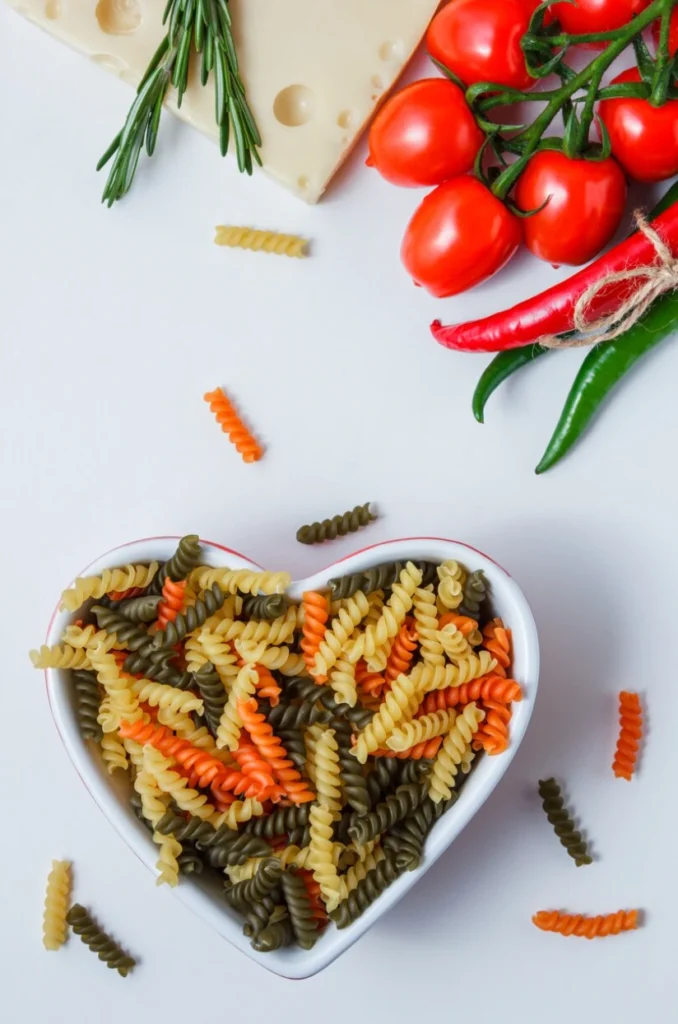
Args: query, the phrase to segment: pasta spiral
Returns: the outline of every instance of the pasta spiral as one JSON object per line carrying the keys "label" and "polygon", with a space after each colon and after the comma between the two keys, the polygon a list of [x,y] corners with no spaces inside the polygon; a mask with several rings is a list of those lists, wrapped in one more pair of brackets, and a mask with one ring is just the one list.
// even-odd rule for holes
{"label": "pasta spiral", "polygon": [[390,750],[401,752],[418,744],[424,743],[433,738],[448,733],[456,718],[454,711],[440,710],[414,719],[397,728],[387,740],[387,746]]}
{"label": "pasta spiral", "polygon": [[334,860],[332,834],[333,814],[330,809],[315,802],[311,808],[309,820],[310,832],[310,865],[314,878],[319,884],[328,909],[338,903],[341,892],[341,886],[336,866]]}
{"label": "pasta spiral", "polygon": [[335,726],[335,737],[337,745],[338,764],[343,793],[347,804],[359,814],[365,814],[371,809],[371,799],[367,783],[362,768],[350,751],[351,742],[350,727],[347,723]]}
{"label": "pasta spiral", "polygon": [[482,640],[482,635],[478,628],[478,624],[476,620],[467,616],[461,615],[451,611],[448,611],[441,615],[439,622],[440,629],[443,629],[447,624],[454,624],[473,647],[478,646]]}
{"label": "pasta spiral", "polygon": [[328,603],[325,595],[312,591],[307,591],[303,593],[302,606],[304,617],[302,629],[303,636],[300,645],[307,668],[312,669],[314,664],[316,655],[321,642],[324,637],[326,624],[329,617]]}
{"label": "pasta spiral", "polygon": [[576,830],[574,821],[564,805],[560,787],[554,777],[546,780],[540,780],[538,786],[543,808],[549,821],[560,841],[577,866],[592,864],[592,858],[588,853],[587,847],[580,832]]}
{"label": "pasta spiral", "polygon": [[163,584],[168,577],[175,582],[185,580],[198,564],[201,553],[200,541],[198,535],[194,534],[184,535],[179,541],[176,550],[169,560],[161,567],[149,587],[149,592],[160,595]]}
{"label": "pasta spiral", "polygon": [[97,720],[101,696],[96,676],[93,672],[85,670],[75,670],[72,675],[73,685],[75,692],[78,721],[81,734],[84,738],[99,741],[103,734]]}
{"label": "pasta spiral", "polygon": [[90,949],[98,954],[99,959],[105,963],[108,968],[117,970],[123,978],[134,968],[136,961],[130,956],[124,953],[120,946],[103,931],[94,921],[86,909],[81,904],[73,904],[67,915],[67,921],[73,930]]}
{"label": "pasta spiral", "polygon": [[242,865],[254,858],[270,856],[270,847],[263,839],[246,833],[239,833],[224,823],[216,828],[208,822],[192,817],[186,819],[169,810],[157,824],[157,831],[164,835],[171,835],[181,843],[188,842],[195,843],[198,849],[205,852],[208,863],[214,868],[224,868],[228,866]]}
{"label": "pasta spiral", "polygon": [[259,712],[256,700],[251,699],[238,701],[238,713],[254,744],[265,759],[271,766],[277,779],[292,802],[296,804],[312,801],[314,796],[291,761],[287,757],[287,753],[263,715]]}
{"label": "pasta spiral", "polygon": [[466,574],[456,561],[449,560],[442,563],[437,569],[438,581],[439,579],[437,594],[439,600],[443,607],[449,610],[456,610],[462,602],[463,596],[463,585],[466,578]]}
{"label": "pasta spiral", "polygon": [[501,754],[507,749],[509,741],[509,726],[512,716],[511,707],[502,702],[486,699],[482,705],[486,717],[479,729],[474,742],[474,749],[483,749],[491,756]]}
{"label": "pasta spiral", "polygon": [[318,934],[318,926],[306,887],[302,878],[298,876],[294,867],[290,867],[282,875],[282,884],[283,892],[289,913],[292,927],[297,943],[304,949],[311,949],[317,940]]}
{"label": "pasta spiral", "polygon": [[460,610],[463,614],[477,619],[481,604],[483,604],[487,596],[487,585],[483,570],[476,570],[468,575],[467,579],[464,585],[463,601],[460,606]]}
{"label": "pasta spiral", "polygon": [[483,628],[483,644],[485,649],[489,651],[503,669],[508,669],[511,664],[511,640],[510,631],[505,628],[501,619],[495,618]]}
{"label": "pasta spiral", "polygon": [[356,863],[349,867],[345,874],[340,876],[340,882],[341,888],[340,901],[345,900],[377,865],[384,859],[385,851],[381,846],[369,843],[365,855],[359,858]]}
{"label": "pasta spiral", "polygon": [[115,728],[123,718],[133,722],[143,716],[131,687],[132,680],[122,677],[113,654],[97,648],[90,651],[91,667],[96,671],[98,680],[104,688],[110,701],[110,709]]}
{"label": "pasta spiral", "polygon": [[306,826],[309,820],[310,808],[309,803],[278,809],[268,814],[253,820],[245,826],[245,831],[269,840],[276,836],[284,835]]}
{"label": "pasta spiral", "polygon": [[235,648],[242,661],[250,665],[258,665],[273,670],[280,670],[288,662],[290,655],[289,647],[270,646],[264,641],[258,644],[240,640],[235,640]]}
{"label": "pasta spiral", "polygon": [[74,612],[86,601],[91,598],[99,599],[110,592],[123,591],[133,587],[146,587],[150,584],[158,569],[158,563],[154,561],[147,565],[127,565],[120,569],[104,570],[99,576],[83,577],[76,578],[72,587],[62,592],[61,609]]}
{"label": "pasta spiral", "polygon": [[[359,591],[340,609],[338,614],[332,621],[319,645],[312,671],[318,682],[323,681],[327,676],[329,671],[336,662],[357,627],[369,612],[370,606],[367,598],[363,592]],[[354,662],[359,658],[349,659]]]}
{"label": "pasta spiral", "polygon": [[637,928],[639,913],[637,909],[627,911],[620,910],[616,913],[591,917],[565,914],[554,911],[540,911],[532,917],[532,922],[543,931],[556,932],[566,936],[576,936],[590,939],[618,934],[623,931],[633,930]]}
{"label": "pasta spiral", "polygon": [[330,729],[322,729],[313,756],[315,772],[315,782],[317,793],[317,800],[320,805],[335,814],[340,812],[342,803],[341,798],[341,785],[338,748],[334,730]]}
{"label": "pasta spiral", "polygon": [[148,655],[159,648],[171,647],[198,628],[223,605],[226,596],[218,584],[214,584],[211,588],[207,589],[197,601],[184,612],[178,613],[173,621],[169,621],[164,629],[158,632],[139,649],[140,655]]}
{"label": "pasta spiral", "polygon": [[236,749],[242,728],[242,722],[238,710],[238,702],[254,695],[258,677],[255,669],[251,666],[247,665],[240,670],[224,707],[216,734],[217,748],[226,748],[232,751]]}
{"label": "pasta spiral", "polygon": [[639,695],[635,692],[623,691],[619,695],[620,727],[619,736],[613,763],[613,772],[617,778],[623,778],[630,782],[635,769],[639,749],[639,745],[643,732],[642,712]]}
{"label": "pasta spiral", "polygon": [[229,903],[236,908],[245,908],[247,904],[258,903],[273,892],[280,884],[284,869],[280,861],[273,857],[262,860],[252,878],[234,884],[225,890],[225,895]]}
{"label": "pasta spiral", "polygon": [[75,648],[67,644],[50,646],[42,645],[39,650],[31,650],[30,655],[33,666],[40,669],[91,669],[91,664],[88,651],[80,648]]}
{"label": "pasta spiral", "polygon": [[196,817],[207,819],[213,816],[214,808],[207,802],[207,797],[189,786],[188,781],[175,771],[171,770],[172,760],[165,757],[152,746],[147,745],[144,749],[144,767],[155,779],[159,788],[171,796],[179,807]]}
{"label": "pasta spiral", "polygon": [[355,821],[349,828],[349,835],[358,844],[363,845],[385,832],[400,821],[410,815],[426,795],[427,783],[414,783],[401,785],[383,801],[376,805],[373,811]]}
{"label": "pasta spiral", "polygon": [[368,754],[383,746],[388,737],[390,737],[400,722],[410,720],[420,700],[420,689],[411,677],[401,675],[396,679],[369,725],[358,734],[353,752],[361,764],[366,762]]}
{"label": "pasta spiral", "polygon": [[116,736],[110,733],[104,735],[100,742],[102,758],[107,768],[108,774],[112,774],[117,770],[127,770],[128,766],[128,761],[125,749]]}
{"label": "pasta spiral", "polygon": [[414,607],[414,614],[423,661],[430,665],[444,665],[443,646],[438,634],[438,619],[435,598],[432,587],[424,588],[419,587],[415,590],[413,599]]}
{"label": "pasta spiral", "polygon": [[296,258],[303,258],[307,256],[305,249],[307,243],[305,239],[299,236],[281,233],[273,231],[226,225],[220,225],[216,227],[215,244],[228,247],[264,252]]}
{"label": "pasta spiral", "polygon": [[417,647],[418,633],[415,619],[406,618],[395,639],[390,652],[384,674],[386,681],[391,682],[401,673],[407,674]]}
{"label": "pasta spiral", "polygon": [[158,607],[157,625],[160,630],[164,630],[170,622],[174,621],[184,606],[184,599],[186,587],[186,580],[175,582],[168,576],[163,583],[162,592],[162,599]]}
{"label": "pasta spiral", "polygon": [[397,866],[393,857],[388,854],[376,864],[356,886],[355,890],[337,905],[333,907],[328,906],[328,911],[337,928],[342,929],[348,926],[361,915],[402,872]]}
{"label": "pasta spiral", "polygon": [[377,519],[376,515],[371,512],[369,502],[359,505],[341,515],[336,515],[330,519],[319,521],[300,527],[296,536],[299,542],[305,544],[316,544],[355,532]]}
{"label": "pasta spiral", "polygon": [[[370,595],[375,591],[390,588],[399,578],[405,564],[400,561],[396,561],[373,567],[362,573],[355,573],[330,579],[328,584],[333,599],[344,599],[352,596],[358,589]],[[415,560],[412,562],[422,574],[421,586],[426,586],[435,580],[437,567],[435,563]]]}
{"label": "pasta spiral", "polygon": [[507,679],[497,675],[490,674],[460,685],[434,691],[426,695],[422,704],[423,712],[428,714],[434,711],[466,704],[480,700],[500,701],[505,704],[522,700],[522,692],[520,686],[515,680]]}
{"label": "pasta spiral", "polygon": [[237,413],[232,403],[227,397],[220,386],[213,391],[205,393],[204,400],[209,403],[210,409],[222,429],[236,449],[245,463],[256,462],[262,458],[263,450]]}
{"label": "pasta spiral", "polygon": [[104,630],[97,630],[95,626],[91,624],[83,628],[75,624],[71,624],[64,630],[63,641],[69,646],[75,648],[100,647],[103,651],[108,651],[118,646],[118,640],[115,634],[108,633]]}
{"label": "pasta spiral", "polygon": [[[337,703],[344,703],[352,707],[356,705],[358,697],[356,683],[356,667],[344,658],[340,658],[330,671],[329,684],[334,694]],[[382,683],[384,681],[379,677]]]}
{"label": "pasta spiral", "polygon": [[227,692],[220,676],[211,663],[207,662],[202,668],[195,672],[194,677],[195,684],[203,701],[205,719],[211,733],[216,736],[220,721],[227,699]]}
{"label": "pasta spiral", "polygon": [[377,623],[368,627],[349,647],[347,653],[348,659],[355,664],[361,657],[370,658],[380,648],[395,637],[406,615],[412,607],[412,596],[421,582],[422,574],[412,562],[408,562],[405,568],[401,573],[399,582],[393,584],[391,595]]}
{"label": "pasta spiral", "polygon": [[67,933],[67,925],[66,918],[70,896],[71,884],[71,862],[54,860],[48,876],[43,915],[43,945],[46,950],[54,951],[59,949],[66,941]]}
{"label": "pasta spiral", "polygon": [[245,619],[252,620],[261,620],[272,621],[282,617],[290,610],[294,613],[296,622],[296,610],[290,607],[289,600],[284,594],[275,594],[273,595],[257,595],[246,598],[242,607],[242,613]]}
{"label": "pasta spiral", "polygon": [[454,624],[450,623],[437,632],[436,636],[441,645],[444,652],[451,661],[458,661],[459,658],[467,656],[473,653],[472,647],[459,629]]}
{"label": "pasta spiral", "polygon": [[224,592],[231,594],[241,593],[253,595],[262,594],[266,595],[277,594],[282,594],[290,584],[291,580],[289,573],[283,572],[255,571],[246,569],[232,570],[225,568],[208,568],[200,570],[197,582],[201,589],[205,589],[217,583]]}
{"label": "pasta spiral", "polygon": [[411,677],[424,692],[461,685],[488,674],[496,668],[496,662],[487,651],[481,651],[477,654],[472,654],[458,659],[457,665],[448,664],[444,666],[433,666],[422,664],[416,665],[411,672]]}
{"label": "pasta spiral", "polygon": [[460,714],[456,716],[453,726],[445,738],[431,770],[429,785],[429,796],[435,803],[450,799],[459,765],[466,772],[474,755],[470,745],[480,723],[485,715],[473,703],[466,706]]}
{"label": "pasta spiral", "polygon": [[239,669],[237,656],[233,653],[230,643],[226,642],[218,633],[214,633],[203,630],[198,637],[198,644],[204,656],[216,672],[221,680],[222,688],[229,685],[231,680],[238,674]]}
{"label": "pasta spiral", "polygon": [[161,594],[148,594],[122,601],[116,605],[116,612],[135,624],[144,623],[150,623],[156,620],[158,606],[161,600]]}
{"label": "pasta spiral", "polygon": [[[142,679],[130,681],[130,689],[139,702],[146,703],[152,708],[161,707],[169,709],[173,712],[186,714],[194,712],[202,715],[204,708],[202,700],[189,691],[185,691],[163,684]],[[125,713],[124,717],[131,721],[136,720]]]}
{"label": "pasta spiral", "polygon": [[180,867],[179,860],[183,852],[181,844],[175,838],[163,836],[157,832],[153,832],[153,841],[159,845],[160,849],[156,867],[159,872],[156,885],[167,884],[174,888],[178,883]]}
{"label": "pasta spiral", "polygon": [[[420,862],[426,837],[437,820],[449,807],[452,801],[435,803],[426,796],[419,804],[412,813],[391,829],[383,838],[383,845],[385,850],[393,853],[397,866],[405,870],[414,870]],[[457,793],[452,793],[454,799]]]}

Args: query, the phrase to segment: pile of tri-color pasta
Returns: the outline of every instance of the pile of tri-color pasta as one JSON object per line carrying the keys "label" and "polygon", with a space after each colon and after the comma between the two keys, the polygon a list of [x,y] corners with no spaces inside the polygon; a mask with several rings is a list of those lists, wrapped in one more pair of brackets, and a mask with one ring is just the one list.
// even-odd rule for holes
{"label": "pile of tri-color pasta", "polygon": [[512,702],[521,699],[520,685],[510,678],[511,632],[491,614],[483,572],[470,572],[455,562],[395,562],[331,580],[324,591],[306,593],[299,607],[286,598],[287,574],[203,566],[198,537],[187,536],[169,561],[124,567],[77,580],[63,595],[63,607],[75,615],[59,645],[32,653],[35,666],[70,670],[81,730],[98,747],[110,773],[128,772],[133,788],[131,802],[158,846],[158,881],[176,885],[180,874],[213,870],[223,876],[225,900],[244,917],[244,931],[258,951],[272,950],[293,942],[310,949],[329,920],[345,928],[402,873],[420,864],[428,831],[454,801],[477,753],[501,754],[507,747]]}

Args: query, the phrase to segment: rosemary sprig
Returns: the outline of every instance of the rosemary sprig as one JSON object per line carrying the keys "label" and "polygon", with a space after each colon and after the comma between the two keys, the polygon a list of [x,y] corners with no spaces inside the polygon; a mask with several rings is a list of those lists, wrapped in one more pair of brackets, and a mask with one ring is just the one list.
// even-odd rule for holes
{"label": "rosemary sprig", "polygon": [[244,85],[240,76],[233,36],[228,0],[168,0],[163,17],[167,32],[151,61],[140,84],[122,130],[115,138],[98,163],[98,171],[114,158],[101,200],[110,207],[130,190],[143,146],[150,157],[155,149],[163,106],[170,84],[177,90],[177,103],[180,107],[187,87],[192,47],[201,57],[200,79],[204,87],[213,73],[215,84],[215,119],[220,131],[220,147],[222,155],[226,154],[232,132],[239,171],[251,174],[254,162],[262,164],[258,150],[261,138],[247,101]]}

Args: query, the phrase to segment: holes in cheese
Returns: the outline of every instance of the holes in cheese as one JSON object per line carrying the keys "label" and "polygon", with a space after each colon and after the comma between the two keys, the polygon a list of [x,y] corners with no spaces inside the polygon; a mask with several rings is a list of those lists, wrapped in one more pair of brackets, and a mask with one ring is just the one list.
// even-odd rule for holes
{"label": "holes in cheese", "polygon": [[123,35],[133,33],[140,27],[142,20],[142,12],[138,0],[98,0],[95,13],[98,23],[103,32],[113,35]]}
{"label": "holes in cheese", "polygon": [[274,115],[280,124],[290,127],[297,127],[308,123],[314,115],[316,106],[315,101],[315,96],[312,90],[305,85],[295,84],[283,89],[276,95],[273,106]]}

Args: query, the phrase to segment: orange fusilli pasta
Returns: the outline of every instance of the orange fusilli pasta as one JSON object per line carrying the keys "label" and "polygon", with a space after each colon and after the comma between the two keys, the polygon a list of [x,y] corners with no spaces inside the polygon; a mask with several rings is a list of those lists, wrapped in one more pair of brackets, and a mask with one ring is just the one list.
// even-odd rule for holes
{"label": "orange fusilli pasta", "polygon": [[205,394],[204,399],[209,403],[210,408],[221,427],[242,458],[244,462],[248,463],[260,460],[263,454],[263,450],[237,413],[231,402],[220,387]]}
{"label": "orange fusilli pasta", "polygon": [[323,595],[314,591],[308,591],[303,594],[302,606],[304,615],[302,633],[301,648],[307,668],[311,671],[315,662],[315,658],[325,634],[326,626],[329,616],[329,606],[328,599]]}
{"label": "orange fusilli pasta", "polygon": [[643,733],[642,710],[639,696],[636,692],[620,691],[619,698],[620,730],[613,765],[614,776],[630,781],[635,770],[639,749],[640,740]]}
{"label": "orange fusilli pasta", "polygon": [[556,932],[566,936],[576,936],[590,939],[618,934],[623,931],[633,930],[637,928],[639,913],[637,909],[627,911],[621,910],[615,913],[590,917],[560,913],[556,911],[541,911],[535,914],[532,919],[533,923],[543,931]]}

